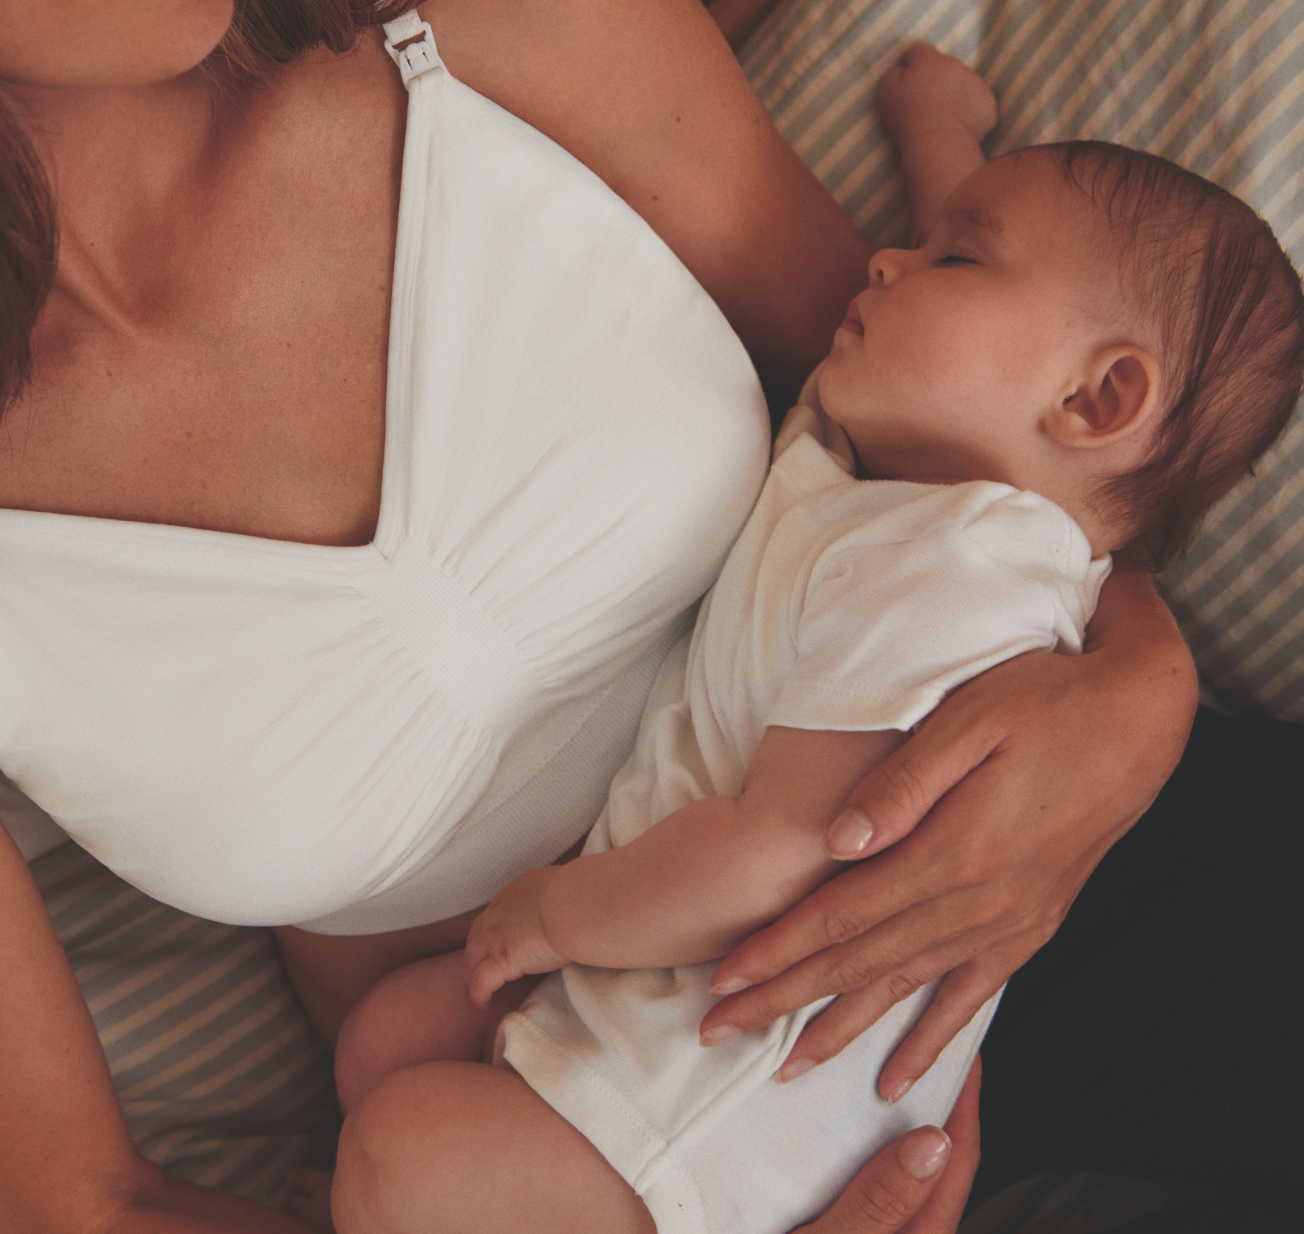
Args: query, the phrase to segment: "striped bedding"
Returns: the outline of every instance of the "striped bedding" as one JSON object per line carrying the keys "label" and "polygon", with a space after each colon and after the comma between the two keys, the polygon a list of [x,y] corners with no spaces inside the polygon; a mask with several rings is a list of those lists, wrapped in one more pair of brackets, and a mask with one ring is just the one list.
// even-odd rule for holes
{"label": "striped bedding", "polygon": [[[1298,265],[1304,260],[1304,3],[1282,0],[785,0],[742,50],[743,67],[781,129],[872,241],[899,241],[906,232],[906,204],[892,149],[872,116],[872,87],[906,41],[923,37],[975,63],[996,89],[1004,113],[991,153],[1040,140],[1087,136],[1128,142],[1166,155],[1228,186],[1268,217]],[[292,994],[268,932],[213,925],[147,900],[71,845],[37,856],[32,868],[92,1009],[133,1134],[147,1156],[179,1175],[276,1204],[286,1166],[328,1159],[337,1122],[328,1059]],[[1218,509],[1189,558],[1160,581],[1198,659],[1208,691],[1227,705],[1304,722],[1304,426],[1298,411],[1286,439]]]}

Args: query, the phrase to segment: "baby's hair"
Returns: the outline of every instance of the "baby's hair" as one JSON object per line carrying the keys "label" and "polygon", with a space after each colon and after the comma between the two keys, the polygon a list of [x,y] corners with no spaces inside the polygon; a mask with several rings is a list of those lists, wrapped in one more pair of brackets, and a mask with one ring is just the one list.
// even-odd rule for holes
{"label": "baby's hair", "polygon": [[1161,570],[1184,553],[1209,508],[1232,487],[1283,431],[1299,398],[1304,377],[1304,297],[1299,276],[1266,223],[1235,195],[1160,157],[1104,142],[1082,141],[1038,147],[1053,159],[1067,180],[1102,211],[1119,243],[1124,296],[1132,297],[1139,317],[1156,331],[1164,404],[1148,458],[1131,472],[1103,479],[1095,496],[1101,507],[1122,515],[1135,535],[1116,557],[1149,570]]}

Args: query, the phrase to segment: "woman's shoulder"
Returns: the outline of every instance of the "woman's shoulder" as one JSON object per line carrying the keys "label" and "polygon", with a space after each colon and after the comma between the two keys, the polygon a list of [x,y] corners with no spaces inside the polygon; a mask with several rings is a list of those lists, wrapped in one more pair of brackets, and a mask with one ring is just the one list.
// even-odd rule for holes
{"label": "woman's shoulder", "polygon": [[851,223],[774,129],[705,6],[692,0],[430,0],[419,10],[430,23],[441,55],[453,75],[553,139],[596,173],[640,214],[716,300],[750,351],[774,372],[799,379],[824,353],[847,302],[862,286],[867,249]]}

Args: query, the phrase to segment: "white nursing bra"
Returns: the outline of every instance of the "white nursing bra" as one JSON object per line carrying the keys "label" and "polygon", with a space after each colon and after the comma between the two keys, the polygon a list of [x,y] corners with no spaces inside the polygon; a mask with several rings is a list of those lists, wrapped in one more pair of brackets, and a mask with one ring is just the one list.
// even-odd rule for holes
{"label": "white nursing bra", "polygon": [[382,499],[375,542],[362,548],[307,545],[181,527],[0,510],[0,769],[93,855],[152,896],[205,917],[245,924],[299,923],[326,933],[371,933],[439,920],[485,902],[504,881],[559,854],[590,827],[631,744],[651,678],[745,519],[764,474],[769,443],[763,401],[746,353],[713,302],[647,225],[593,174],[551,141],[451,77],[440,62],[429,27],[413,15],[385,28],[410,92],[392,303]]}

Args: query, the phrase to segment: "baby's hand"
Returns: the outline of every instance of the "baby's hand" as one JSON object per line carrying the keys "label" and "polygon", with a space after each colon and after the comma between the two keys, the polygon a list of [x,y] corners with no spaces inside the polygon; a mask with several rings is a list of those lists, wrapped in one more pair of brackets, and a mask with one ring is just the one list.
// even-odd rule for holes
{"label": "baby's hand", "polygon": [[907,49],[900,63],[889,70],[880,83],[876,100],[877,112],[900,150],[922,133],[961,127],[980,142],[993,130],[998,118],[997,103],[991,90],[979,75],[959,60],[925,43],[916,43]]}
{"label": "baby's hand", "polygon": [[507,982],[531,973],[546,973],[561,967],[569,961],[549,945],[544,929],[541,908],[544,891],[558,871],[558,867],[548,866],[526,872],[503,888],[472,926],[464,954],[468,969],[470,997],[477,1007],[486,1008],[494,992]]}

